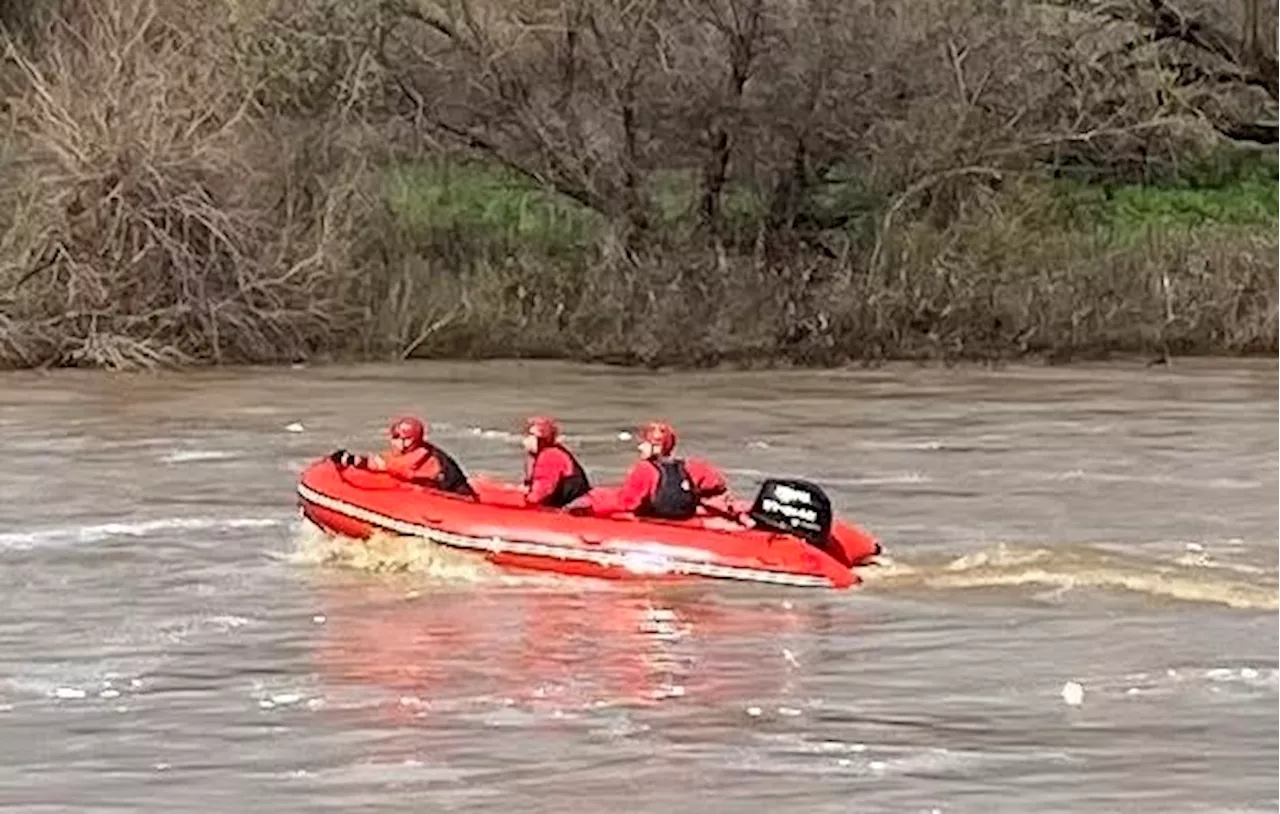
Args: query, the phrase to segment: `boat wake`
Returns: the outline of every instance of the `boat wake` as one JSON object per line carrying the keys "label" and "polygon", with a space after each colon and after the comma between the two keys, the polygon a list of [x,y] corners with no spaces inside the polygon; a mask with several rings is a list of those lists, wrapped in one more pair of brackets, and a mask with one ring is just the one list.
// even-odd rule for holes
{"label": "boat wake", "polygon": [[[1236,609],[1280,610],[1280,591],[1276,573],[1256,566],[1220,562],[1205,553],[1188,554],[1169,560],[1155,560],[1123,555],[1092,546],[1035,547],[1000,544],[961,556],[904,559],[882,555],[874,567],[858,569],[869,591],[926,589],[936,591],[1008,588],[1049,588],[1048,597],[1056,599],[1075,589],[1119,590],[1168,600],[1225,605]],[[584,585],[584,580],[552,574],[516,574],[496,567],[478,556],[420,538],[381,533],[366,541],[330,535],[304,519],[299,527],[294,550],[284,557],[295,564],[323,565],[361,572],[416,575],[430,581],[531,587],[544,586]]]}
{"label": "boat wake", "polygon": [[896,589],[921,588],[947,590],[1041,586],[1053,588],[1054,599],[1074,589],[1122,590],[1154,597],[1180,601],[1219,604],[1241,609],[1275,610],[1280,608],[1280,599],[1275,572],[1254,566],[1218,562],[1203,552],[1193,556],[1185,555],[1168,561],[1121,555],[1092,546],[1026,547],[1001,543],[960,557],[903,561],[887,557],[882,565],[863,574],[868,586]]}
{"label": "boat wake", "polygon": [[299,525],[295,548],[284,558],[295,564],[326,566],[371,573],[415,575],[430,581],[500,585],[534,586],[553,583],[563,585],[563,579],[552,576],[513,574],[493,566],[480,556],[441,545],[420,537],[408,537],[379,532],[366,541],[329,534],[305,519]]}

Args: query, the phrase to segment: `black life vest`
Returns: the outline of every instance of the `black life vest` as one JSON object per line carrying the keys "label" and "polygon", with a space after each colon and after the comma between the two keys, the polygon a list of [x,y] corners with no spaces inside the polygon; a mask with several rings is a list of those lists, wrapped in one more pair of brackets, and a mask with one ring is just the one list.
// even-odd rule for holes
{"label": "black life vest", "polygon": [[568,456],[573,469],[569,475],[561,478],[555,489],[541,504],[553,508],[562,508],[574,500],[588,493],[591,487],[586,472],[574,455],[567,449],[558,444],[541,449],[529,461],[524,481],[526,489],[532,482],[532,474],[535,470],[538,456],[553,448],[558,449]]}
{"label": "black life vest", "polygon": [[440,472],[436,479],[428,484],[442,491],[475,497],[475,493],[470,484],[462,468],[448,453],[436,446],[431,446],[431,454],[438,461]]}
{"label": "black life vest", "polygon": [[679,459],[650,461],[658,471],[659,480],[655,491],[640,508],[639,515],[675,520],[684,520],[694,517],[700,502],[696,494],[692,480],[683,461]]}

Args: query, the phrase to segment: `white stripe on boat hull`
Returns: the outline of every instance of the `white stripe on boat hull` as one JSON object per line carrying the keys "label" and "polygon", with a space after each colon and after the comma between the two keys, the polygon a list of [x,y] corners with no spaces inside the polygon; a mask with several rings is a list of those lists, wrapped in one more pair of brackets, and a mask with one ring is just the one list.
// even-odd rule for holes
{"label": "white stripe on boat hull", "polygon": [[803,587],[833,587],[832,582],[826,577],[716,564],[675,558],[659,554],[647,554],[643,551],[619,552],[606,550],[596,551],[577,547],[508,540],[497,537],[480,538],[457,534],[385,516],[319,493],[300,483],[297,492],[306,501],[346,516],[407,536],[423,537],[447,546],[499,554],[514,554],[593,563],[605,567],[615,567],[639,574],[657,574],[672,573]]}

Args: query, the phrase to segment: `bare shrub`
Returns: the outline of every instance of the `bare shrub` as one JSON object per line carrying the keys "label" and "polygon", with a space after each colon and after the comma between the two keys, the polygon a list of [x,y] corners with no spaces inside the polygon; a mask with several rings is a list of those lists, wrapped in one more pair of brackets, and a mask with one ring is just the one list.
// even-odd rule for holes
{"label": "bare shrub", "polygon": [[655,43],[660,0],[586,2],[576,0],[554,3],[531,2],[512,5],[463,1],[459,2],[396,2],[388,6],[398,17],[380,44],[380,57],[410,107],[412,120],[431,133],[492,159],[606,216],[617,226],[645,230],[650,214],[640,181],[653,151],[646,136],[648,84],[661,75]]}
{"label": "bare shrub", "polygon": [[0,276],[11,300],[3,326],[9,363],[147,366],[162,362],[267,360],[306,355],[328,344],[327,334],[344,327],[337,286],[351,219],[348,202],[353,167],[349,158],[333,159],[334,134],[263,122],[255,110],[255,90],[237,64],[232,30],[215,8],[199,3],[159,3],[152,0],[108,0],[73,3],[47,24],[38,51],[7,43],[21,77],[10,103],[13,119],[5,195],[11,214],[0,245]]}
{"label": "bare shrub", "polygon": [[1127,67],[1135,64],[1156,65],[1165,76],[1164,91],[1184,105],[1203,114],[1226,138],[1271,145],[1277,142],[1276,103],[1280,88],[1275,34],[1278,21],[1277,0],[1125,0],[1111,3],[1098,0],[1057,0],[1090,15],[1112,33],[1110,51],[1105,55],[1107,67]]}

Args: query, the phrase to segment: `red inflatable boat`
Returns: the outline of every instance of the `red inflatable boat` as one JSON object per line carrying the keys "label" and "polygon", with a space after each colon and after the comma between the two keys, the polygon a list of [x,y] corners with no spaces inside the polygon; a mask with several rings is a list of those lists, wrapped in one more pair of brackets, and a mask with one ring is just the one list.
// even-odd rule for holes
{"label": "red inflatable boat", "polygon": [[478,477],[470,478],[479,499],[461,497],[405,483],[384,474],[342,467],[325,458],[303,471],[297,490],[303,515],[327,532],[364,540],[378,530],[432,540],[438,544],[476,552],[501,567],[612,579],[677,580],[712,578],[816,588],[847,588],[861,581],[854,568],[869,564],[881,548],[874,538],[854,526],[834,520],[826,497],[817,487],[802,481],[766,481],[750,512],[757,525],[749,529],[731,520],[709,515],[678,522],[626,516],[600,517],[577,516],[557,510],[525,506],[519,487]]}

